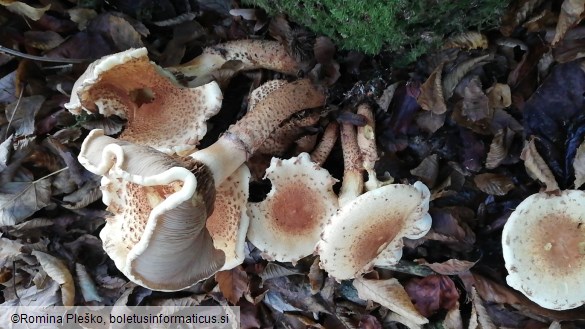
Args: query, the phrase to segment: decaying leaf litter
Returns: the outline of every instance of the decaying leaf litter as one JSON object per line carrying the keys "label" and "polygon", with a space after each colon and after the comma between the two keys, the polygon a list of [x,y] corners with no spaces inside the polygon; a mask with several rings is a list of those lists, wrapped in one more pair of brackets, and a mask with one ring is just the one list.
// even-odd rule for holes
{"label": "decaying leaf litter", "polygon": [[[470,31],[445,40],[443,48],[424,56],[408,68],[394,68],[389,53],[371,57],[335,49],[327,38],[315,36],[281,17],[267,18],[257,9],[233,8],[215,3],[182,4],[159,16],[141,20],[123,13],[136,11],[112,7],[92,9],[61,2],[32,6],[17,1],[1,3],[2,30],[0,44],[18,51],[0,52],[0,101],[5,114],[0,121],[0,263],[2,305],[214,305],[230,303],[241,306],[243,327],[408,328],[426,327],[463,328],[577,328],[585,326],[584,306],[562,311],[545,310],[506,283],[507,272],[502,255],[502,228],[516,207],[529,196],[542,190],[557,195],[559,190],[577,189],[584,183],[584,121],[582,112],[585,74],[582,62],[583,27],[579,25],[584,6],[583,1],[513,1],[498,31]],[[430,190],[432,226],[424,238],[405,239],[402,258],[397,264],[378,265],[363,277],[338,282],[319,266],[319,257],[309,256],[290,263],[265,260],[268,254],[246,243],[243,264],[220,272],[181,292],[155,292],[128,281],[104,251],[99,235],[108,213],[101,201],[100,181],[76,160],[83,140],[91,129],[103,129],[106,135],[118,136],[133,120],[88,113],[75,116],[65,109],[74,84],[89,63],[106,55],[146,46],[149,58],[162,67],[172,67],[177,79],[187,86],[217,80],[223,95],[221,110],[207,122],[208,131],[197,147],[202,150],[213,143],[232,124],[245,115],[248,103],[254,101],[249,92],[268,80],[307,78],[329,90],[326,107],[318,112],[301,112],[283,124],[283,132],[271,134],[272,141],[248,161],[251,173],[249,202],[261,202],[271,190],[270,181],[262,178],[274,155],[287,159],[305,152],[311,153],[330,125],[354,129],[361,136],[376,136],[378,158],[374,166],[379,184],[423,182]],[[178,66],[198,56],[205,47],[242,39],[278,40],[298,65],[293,72],[251,68],[241,58],[227,61],[198,81]],[[323,165],[336,180],[345,181],[343,131]],[[356,110],[365,104],[374,110],[375,125]],[[138,102],[150,103],[147,93],[135,95]],[[339,193],[342,181],[333,187]]]}

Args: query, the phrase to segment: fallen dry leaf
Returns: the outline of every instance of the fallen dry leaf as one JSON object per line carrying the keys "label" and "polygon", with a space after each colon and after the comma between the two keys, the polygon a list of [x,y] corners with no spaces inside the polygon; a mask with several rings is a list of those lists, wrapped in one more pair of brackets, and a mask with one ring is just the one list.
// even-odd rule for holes
{"label": "fallen dry leaf", "polygon": [[514,181],[509,177],[505,175],[501,174],[489,173],[485,173],[474,176],[474,182],[479,190],[490,195],[496,195],[500,196],[505,195],[511,190],[515,187]]}
{"label": "fallen dry leaf", "polygon": [[435,114],[441,114],[446,112],[447,108],[444,97],[442,82],[442,71],[445,63],[441,63],[431,74],[425,82],[421,86],[421,91],[419,96],[417,99],[418,104],[425,110],[430,111]]}
{"label": "fallen dry leaf", "polygon": [[449,38],[444,44],[442,48],[451,48],[474,49],[484,49],[488,47],[488,41],[487,37],[483,34],[479,32],[475,31],[467,31]]}
{"label": "fallen dry leaf", "polygon": [[0,225],[15,225],[49,204],[51,196],[51,180],[46,178],[42,178],[38,180],[30,182],[12,182],[3,184],[0,188]]}
{"label": "fallen dry leaf", "polygon": [[75,292],[75,286],[72,275],[66,265],[59,259],[46,253],[35,250],[31,254],[36,257],[44,270],[49,276],[61,286],[61,293],[63,306],[70,307],[74,306]]}
{"label": "fallen dry leaf", "polygon": [[237,266],[230,270],[225,271],[221,271],[215,274],[215,278],[224,297],[231,303],[235,305],[248,289],[248,283],[249,285],[248,277],[246,273],[241,267],[242,266]]}
{"label": "fallen dry leaf", "polygon": [[493,57],[489,53],[484,55],[480,56],[469,59],[459,64],[444,76],[442,83],[443,88],[444,98],[446,100],[450,99],[456,87],[466,74],[476,67],[480,65],[486,64]]}
{"label": "fallen dry leaf", "polygon": [[410,321],[419,325],[428,323],[428,319],[419,313],[411,301],[409,296],[402,285],[396,279],[378,280],[370,280],[362,278],[357,278],[353,281],[353,285],[357,290],[359,298],[366,300],[371,300],[378,303],[392,311],[404,317]]}
{"label": "fallen dry leaf", "polygon": [[79,286],[81,290],[82,295],[85,301],[85,302],[89,302],[94,301],[101,302],[102,298],[97,290],[97,288],[93,280],[90,275],[87,271],[85,266],[79,263],[76,263],[75,266],[77,277],[77,281]]}
{"label": "fallen dry leaf", "polygon": [[524,162],[527,171],[530,176],[540,181],[545,184],[547,192],[559,190],[559,187],[555,178],[551,170],[537,151],[534,138],[531,138],[526,144],[521,154],[521,158]]}
{"label": "fallen dry leaf", "polygon": [[481,299],[478,294],[474,286],[472,289],[472,311],[469,325],[468,329],[496,329],[496,327],[489,317]]}
{"label": "fallen dry leaf", "polygon": [[456,288],[454,283],[448,276],[440,275],[431,275],[423,278],[414,278],[408,281],[404,288],[410,297],[419,313],[426,317],[429,317],[441,309],[449,310],[456,306],[459,297],[459,293]]}
{"label": "fallen dry leaf", "polygon": [[426,266],[430,268],[435,272],[439,274],[446,275],[457,275],[464,272],[468,271],[478,262],[473,262],[460,260],[456,259],[451,259],[441,263],[421,263],[421,265]]}
{"label": "fallen dry leaf", "polygon": [[0,5],[4,6],[10,11],[17,14],[25,16],[35,21],[39,20],[43,16],[46,11],[50,9],[51,5],[46,5],[45,7],[39,8],[32,7],[25,3],[19,1],[11,0],[0,0]]}
{"label": "fallen dry leaf", "polygon": [[579,23],[582,18],[583,11],[585,10],[585,0],[564,0],[561,6],[561,14],[560,12],[558,23],[557,23],[555,36],[552,42],[553,46],[554,45],[561,41],[568,30],[573,26]]}

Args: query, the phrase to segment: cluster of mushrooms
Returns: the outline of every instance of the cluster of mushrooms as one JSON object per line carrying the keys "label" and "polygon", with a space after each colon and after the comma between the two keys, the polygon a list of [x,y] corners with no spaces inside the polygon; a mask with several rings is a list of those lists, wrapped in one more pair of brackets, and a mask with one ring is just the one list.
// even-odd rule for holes
{"label": "cluster of mushrooms", "polygon": [[[219,271],[234,268],[243,262],[246,239],[263,252],[265,259],[293,263],[308,255],[319,254],[321,267],[337,280],[356,278],[376,266],[394,264],[402,257],[403,238],[419,239],[429,231],[432,222],[428,211],[431,193],[423,183],[399,184],[378,181],[374,168],[377,157],[372,109],[364,103],[357,108],[368,124],[357,128],[348,123],[329,123],[314,149],[289,159],[272,158],[265,175],[273,186],[263,202],[248,203],[251,173],[246,163],[259,150],[275,143],[273,136],[280,134],[286,120],[299,111],[325,106],[325,92],[306,78],[294,81],[272,80],[254,90],[249,97],[248,112],[211,146],[197,151],[196,146],[207,131],[206,121],[220,111],[223,93],[214,78],[226,63],[238,61],[240,70],[265,68],[294,76],[300,67],[278,42],[248,40],[231,42],[205,49],[201,56],[179,67],[164,69],[149,61],[146,49],[133,49],[105,57],[91,64],[75,84],[70,102],[65,105],[74,115],[86,112],[127,118],[127,127],[118,138],[107,137],[102,130],[92,130],[83,143],[78,159],[87,170],[102,177],[103,200],[111,214],[100,234],[104,249],[124,275],[133,282],[153,290],[174,291],[187,288]],[[515,210],[505,227],[502,240],[509,284],[542,306],[554,309],[574,308],[585,303],[585,292],[576,275],[585,264],[585,199],[582,191],[566,191],[555,194],[537,194],[528,198]],[[338,136],[343,149],[344,173],[339,196],[332,191],[335,180],[322,166]],[[531,269],[545,270],[544,263],[556,264],[549,275],[568,278],[545,282],[545,275]],[[177,82],[176,74],[190,78],[187,87]],[[527,226],[538,227],[540,235],[527,235]],[[543,203],[532,206],[536,199]],[[364,182],[364,171],[369,178]]]}
{"label": "cluster of mushrooms", "polygon": [[[219,271],[230,269],[243,263],[246,239],[261,250],[266,259],[292,263],[314,253],[319,253],[322,267],[338,280],[353,278],[371,269],[374,265],[396,263],[401,257],[404,237],[415,239],[424,236],[432,225],[428,212],[430,192],[424,184],[384,184],[376,180],[373,166],[377,158],[371,109],[365,105],[360,108],[370,118],[371,126],[358,132],[353,125],[331,123],[311,154],[305,152],[286,160],[273,158],[264,174],[272,183],[272,189],[263,202],[248,203],[250,172],[245,163],[258,151],[275,141],[270,139],[287,125],[282,123],[300,110],[324,107],[326,98],[324,91],[306,78],[291,82],[283,80],[270,81],[251,92],[247,114],[225,132],[208,148],[196,150],[196,146],[207,131],[206,121],[221,109],[222,91],[212,76],[225,62],[238,60],[246,70],[261,67],[292,74],[299,68],[279,43],[270,41],[246,41],[247,51],[242,50],[242,42],[233,42],[206,49],[202,55],[180,67],[164,69],[148,60],[146,49],[132,49],[105,57],[91,64],[75,84],[70,101],[64,106],[76,115],[85,112],[127,118],[127,127],[118,138],[107,137],[102,130],[92,130],[83,142],[78,159],[87,170],[101,176],[102,199],[111,215],[100,233],[104,249],[124,275],[137,284],[158,291],[175,291],[189,287]],[[346,167],[343,184],[339,197],[332,191],[336,180],[322,166],[339,134],[342,140]],[[187,87],[179,84],[174,76],[192,77]],[[361,167],[368,170],[371,178],[364,184]],[[392,210],[391,205],[397,203],[402,207]]]}

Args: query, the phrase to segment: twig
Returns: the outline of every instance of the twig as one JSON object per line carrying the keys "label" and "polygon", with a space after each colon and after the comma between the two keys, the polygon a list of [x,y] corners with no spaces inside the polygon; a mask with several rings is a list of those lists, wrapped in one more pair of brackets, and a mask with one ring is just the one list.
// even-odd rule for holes
{"label": "twig", "polygon": [[72,63],[72,64],[88,62],[88,59],[80,59],[58,58],[51,58],[32,55],[26,54],[19,51],[8,48],[0,45],[0,52],[8,54],[22,58],[28,59],[36,61],[50,62],[61,63]]}

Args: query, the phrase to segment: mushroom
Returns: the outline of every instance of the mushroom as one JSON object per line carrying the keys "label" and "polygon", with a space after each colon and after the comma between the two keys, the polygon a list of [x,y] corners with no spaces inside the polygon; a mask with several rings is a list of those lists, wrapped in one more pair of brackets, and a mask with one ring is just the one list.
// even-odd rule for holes
{"label": "mushroom", "polygon": [[378,159],[377,149],[375,137],[375,119],[371,107],[367,104],[362,104],[358,106],[357,113],[358,115],[362,115],[366,120],[366,125],[357,127],[357,143],[362,157],[363,167],[368,174],[368,179],[365,183],[366,190],[369,191],[373,190],[381,186],[382,184],[377,178],[374,168],[375,164]]}
{"label": "mushroom", "polygon": [[188,85],[196,86],[203,82],[207,81],[210,73],[219,69],[225,64],[232,61],[237,61],[241,64],[238,70],[250,70],[263,68],[291,75],[296,76],[300,69],[299,65],[287,52],[283,45],[276,41],[262,40],[238,40],[224,43],[209,47],[204,49],[202,54],[190,61],[178,66],[169,68],[169,70],[189,78],[195,78]]}
{"label": "mushroom", "polygon": [[305,256],[312,254],[324,226],[338,208],[337,198],[332,188],[336,181],[327,171],[311,161],[308,153],[302,153],[297,157],[286,160],[273,158],[270,166],[266,171],[266,177],[272,182],[272,188],[265,200],[259,203],[249,203],[250,226],[248,232],[248,240],[262,251],[265,258],[285,262],[295,262]]}
{"label": "mushroom", "polygon": [[137,144],[148,145],[166,153],[174,153],[187,154],[195,150],[195,146],[207,132],[206,121],[218,112],[221,106],[222,92],[215,81],[196,88],[182,88],[171,74],[149,60],[146,48],[129,50],[104,57],[91,64],[74,85],[70,101],[64,106],[74,114],[98,112],[105,116],[115,115],[128,119],[128,125],[119,138]]}
{"label": "mushroom", "polygon": [[357,142],[356,128],[352,124],[344,122],[340,124],[341,132],[341,141],[343,153],[344,165],[344,170],[342,184],[339,194],[339,203],[342,207],[358,196],[362,194],[364,185],[362,156],[359,149]]}
{"label": "mushroom", "polygon": [[317,252],[320,256],[321,267],[338,280],[354,278],[371,269],[375,265],[396,264],[402,256],[403,238],[417,239],[425,235],[431,227],[431,218],[428,212],[430,196],[430,191],[423,183],[417,182],[412,185],[398,184],[387,185],[360,195],[341,208],[337,214],[333,216],[324,228],[322,236],[317,246]]}
{"label": "mushroom", "polygon": [[244,251],[246,235],[249,225],[249,218],[247,214],[246,208],[249,192],[248,186],[250,179],[250,172],[246,165],[242,165],[217,188],[213,214],[207,220],[206,227],[212,237],[215,248],[223,251],[227,260],[220,270],[228,270],[237,266],[243,262],[245,256]]}
{"label": "mushroom", "polygon": [[224,265],[226,255],[220,250],[215,249],[211,236],[205,228],[205,221],[213,209],[213,202],[206,202],[213,199],[215,191],[211,177],[206,168],[188,158],[173,158],[150,147],[136,145],[105,136],[101,130],[93,130],[84,141],[78,158],[81,164],[94,174],[103,175],[102,181],[103,201],[113,215],[107,219],[106,224],[100,233],[104,248],[116,265],[131,281],[153,290],[172,291],[183,289],[212,275]]}
{"label": "mushroom", "polygon": [[323,165],[328,157],[334,146],[337,140],[339,133],[339,125],[336,121],[331,121],[326,127],[321,139],[319,143],[311,153],[311,160],[320,165]]}
{"label": "mushroom", "polygon": [[508,270],[507,283],[513,288],[521,292],[534,302],[545,308],[557,310],[571,309],[585,304],[585,286],[581,283],[585,269],[585,192],[578,190],[566,190],[559,193],[538,193],[530,196],[520,203],[508,219],[502,232],[502,246],[506,269]]}

